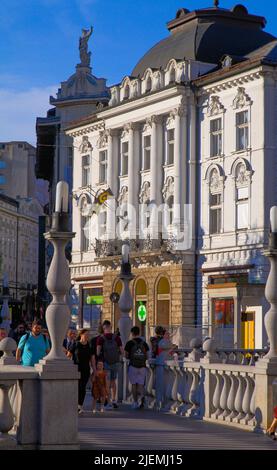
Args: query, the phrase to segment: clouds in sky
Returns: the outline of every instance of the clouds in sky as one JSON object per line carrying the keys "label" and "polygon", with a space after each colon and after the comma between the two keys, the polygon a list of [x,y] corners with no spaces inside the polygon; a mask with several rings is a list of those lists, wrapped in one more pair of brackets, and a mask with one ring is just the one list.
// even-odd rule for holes
{"label": "clouds in sky", "polygon": [[36,117],[40,116],[44,117],[48,108],[50,108],[49,101],[49,96],[53,95],[57,92],[58,86],[54,85],[43,88],[33,88],[23,91],[17,91],[0,88],[0,141],[23,140],[33,144],[35,144],[36,140],[35,128],[36,122]]}

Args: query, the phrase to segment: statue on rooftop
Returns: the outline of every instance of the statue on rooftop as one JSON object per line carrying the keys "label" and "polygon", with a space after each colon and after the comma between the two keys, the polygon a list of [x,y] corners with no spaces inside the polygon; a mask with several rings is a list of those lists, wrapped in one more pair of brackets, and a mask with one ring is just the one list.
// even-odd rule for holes
{"label": "statue on rooftop", "polygon": [[80,66],[88,67],[90,66],[90,62],[91,52],[88,52],[88,41],[93,31],[93,27],[91,26],[90,30],[82,29],[82,35],[79,39],[79,50],[81,62]]}

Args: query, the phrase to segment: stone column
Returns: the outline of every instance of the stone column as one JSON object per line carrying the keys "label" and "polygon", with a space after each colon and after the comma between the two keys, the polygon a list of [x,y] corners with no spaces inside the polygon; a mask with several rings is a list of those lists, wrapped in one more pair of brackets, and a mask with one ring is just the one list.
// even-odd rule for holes
{"label": "stone column", "polygon": [[184,215],[184,210],[183,206],[186,202],[187,183],[186,174],[186,164],[187,142],[187,109],[183,104],[180,107],[174,110],[173,114],[175,117],[175,134],[174,157],[174,217],[176,226],[183,223]]}
{"label": "stone column", "polygon": [[163,116],[152,116],[146,121],[151,127],[151,144],[150,167],[151,186],[150,187],[150,199],[152,207],[151,214],[151,234],[153,238],[158,238],[158,234],[159,230],[158,225],[158,214],[157,209],[162,202],[162,198],[161,191],[162,182],[161,178],[162,172],[160,171],[162,164],[162,128]]}
{"label": "stone column", "polygon": [[109,198],[107,202],[107,232],[108,238],[113,240],[115,237],[115,228],[116,220],[115,216],[116,206],[116,200],[118,188],[118,160],[119,138],[119,133],[117,129],[109,129],[107,132],[108,138],[107,161],[107,184],[113,193],[113,197]]}
{"label": "stone column", "polygon": [[138,194],[138,185],[139,181],[138,177],[139,165],[139,135],[140,123],[129,123],[126,128],[128,130],[129,136],[128,161],[128,209],[129,229],[129,236],[131,240],[136,238],[138,218],[137,216]]}
{"label": "stone column", "polygon": [[62,346],[70,320],[70,311],[66,299],[70,286],[70,275],[68,262],[65,256],[65,247],[68,241],[73,238],[75,234],[68,231],[68,185],[64,182],[59,182],[56,191],[56,210],[52,216],[52,225],[50,230],[44,237],[54,245],[54,252],[47,278],[47,287],[53,298],[46,312],[46,320],[51,340],[51,349],[48,355],[34,366],[39,376],[39,394],[40,398],[37,413],[39,431],[38,432],[38,444],[40,449],[78,449],[78,416],[77,412],[78,402],[78,382],[79,374],[76,366],[65,356]]}

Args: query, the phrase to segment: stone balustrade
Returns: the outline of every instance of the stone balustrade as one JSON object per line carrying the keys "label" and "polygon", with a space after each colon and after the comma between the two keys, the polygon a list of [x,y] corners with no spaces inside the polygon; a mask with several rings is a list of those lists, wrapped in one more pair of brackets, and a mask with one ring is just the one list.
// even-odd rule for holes
{"label": "stone balustrade", "polygon": [[[254,350],[247,360],[248,364],[243,364],[245,351],[213,351],[211,339],[211,343],[206,350],[201,352],[201,357],[195,359],[196,347],[184,359],[167,360],[162,363],[154,359],[149,360],[147,364],[146,395],[145,406],[150,409],[175,413],[186,417],[205,420],[243,428],[248,430],[265,431],[272,419],[273,403],[276,407],[277,393],[277,380],[275,385],[275,371],[269,375],[262,357],[254,361]],[[132,389],[127,377],[128,361],[124,361],[123,377],[124,401],[128,403],[132,402]]]}

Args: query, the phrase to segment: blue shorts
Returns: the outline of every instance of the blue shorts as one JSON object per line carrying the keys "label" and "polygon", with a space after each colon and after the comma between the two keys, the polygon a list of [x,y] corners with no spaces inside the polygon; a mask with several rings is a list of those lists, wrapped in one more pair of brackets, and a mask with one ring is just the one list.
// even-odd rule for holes
{"label": "blue shorts", "polygon": [[109,364],[105,362],[104,363],[104,370],[106,370],[108,374],[107,378],[108,378],[109,381],[114,380],[116,380],[118,373],[119,363]]}

